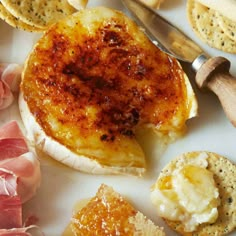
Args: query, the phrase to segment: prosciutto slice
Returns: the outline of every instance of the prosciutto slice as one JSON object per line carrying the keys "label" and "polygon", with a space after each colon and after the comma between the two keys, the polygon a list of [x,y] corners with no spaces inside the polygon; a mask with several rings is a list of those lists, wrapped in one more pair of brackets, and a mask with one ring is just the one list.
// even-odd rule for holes
{"label": "prosciutto slice", "polygon": [[11,158],[19,156],[27,152],[28,152],[28,147],[24,137],[16,121],[13,121],[9,123],[0,128],[0,161],[1,161],[7,158]]}
{"label": "prosciutto slice", "polygon": [[37,226],[33,225],[31,225],[31,226],[19,228],[5,229],[0,229],[0,236],[44,236],[44,235]]}
{"label": "prosciutto slice", "polygon": [[[21,199],[22,203],[24,203],[30,199],[35,195],[36,191],[40,184],[41,175],[40,172],[40,167],[39,162],[35,155],[31,152],[28,152],[18,157],[6,159],[0,162],[0,178],[2,178],[4,183],[1,187],[0,192],[5,192],[5,194],[12,196],[18,195]],[[7,176],[7,178],[4,177]],[[15,182],[16,179],[16,184]]]}
{"label": "prosciutto slice", "polygon": [[18,91],[19,89],[19,85],[21,77],[22,67],[17,64],[0,64],[0,110],[5,108],[11,105],[14,99],[13,93]]}
{"label": "prosciutto slice", "polygon": [[0,195],[0,229],[4,228],[5,229],[17,228],[22,227],[22,219],[21,202],[19,196],[14,196]]}
{"label": "prosciutto slice", "polygon": [[12,121],[0,128],[0,230],[0,235],[31,235],[26,232],[26,228],[23,228],[22,219],[22,204],[32,198],[40,184],[41,178],[40,165],[39,161],[32,151],[30,151],[28,147],[25,139],[16,121]]}

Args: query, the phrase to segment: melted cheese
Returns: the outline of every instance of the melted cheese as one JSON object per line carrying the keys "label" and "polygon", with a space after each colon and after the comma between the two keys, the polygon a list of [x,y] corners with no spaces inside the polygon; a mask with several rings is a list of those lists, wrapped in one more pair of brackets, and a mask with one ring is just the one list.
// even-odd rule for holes
{"label": "melted cheese", "polygon": [[219,205],[219,193],[214,181],[213,174],[206,169],[207,165],[207,161],[201,157],[186,164],[182,163],[171,175],[163,177],[159,184],[155,186],[151,194],[152,203],[157,207],[158,214],[162,217],[170,220],[182,222],[186,232],[191,232],[195,230],[199,224],[206,223],[214,223],[218,216],[217,206]]}

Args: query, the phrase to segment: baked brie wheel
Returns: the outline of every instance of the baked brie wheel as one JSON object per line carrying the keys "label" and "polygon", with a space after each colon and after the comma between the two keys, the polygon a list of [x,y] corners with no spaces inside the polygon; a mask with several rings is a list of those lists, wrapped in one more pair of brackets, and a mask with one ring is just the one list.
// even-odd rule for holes
{"label": "baked brie wheel", "polygon": [[27,59],[22,76],[21,89],[19,103],[22,119],[26,128],[28,137],[33,140],[38,147],[57,160],[76,169],[86,172],[100,174],[112,173],[141,175],[145,172],[146,166],[145,155],[135,136],[137,130],[153,127],[156,131],[167,136],[184,130],[186,119],[196,115],[197,103],[191,85],[177,60],[165,54],[152,44],[139,27],[121,12],[103,7],[96,7],[89,9],[84,9],[66,18],[49,28],[37,43]]}

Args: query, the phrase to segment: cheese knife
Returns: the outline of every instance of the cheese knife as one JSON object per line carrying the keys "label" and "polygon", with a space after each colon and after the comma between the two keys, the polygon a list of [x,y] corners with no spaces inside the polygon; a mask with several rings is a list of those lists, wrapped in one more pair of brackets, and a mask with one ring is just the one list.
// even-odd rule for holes
{"label": "cheese knife", "polygon": [[211,57],[208,55],[194,42],[179,29],[162,17],[154,10],[138,0],[121,0],[123,4],[129,11],[138,25],[143,28],[145,33],[153,43],[163,51],[181,61],[191,63],[192,70],[196,73],[195,80],[198,87],[203,90],[208,89],[215,93],[219,99],[226,115],[232,124],[236,127],[236,78],[231,75],[229,71],[230,69],[230,61],[223,57]]}

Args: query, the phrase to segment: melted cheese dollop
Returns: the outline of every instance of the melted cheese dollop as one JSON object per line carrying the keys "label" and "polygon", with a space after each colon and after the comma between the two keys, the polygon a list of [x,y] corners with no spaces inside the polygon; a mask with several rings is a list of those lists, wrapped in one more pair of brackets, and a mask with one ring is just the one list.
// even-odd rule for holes
{"label": "melted cheese dollop", "polygon": [[159,215],[167,220],[180,221],[184,226],[186,232],[190,232],[195,231],[198,226],[203,223],[214,223],[218,217],[218,212],[217,207],[220,203],[219,196],[219,192],[217,188],[213,177],[213,173],[206,169],[208,164],[207,160],[207,156],[199,155],[196,159],[192,159],[188,164],[183,162],[177,165],[177,168],[173,171],[172,175],[166,175],[154,185],[151,194],[151,198],[152,202],[156,207]]}

